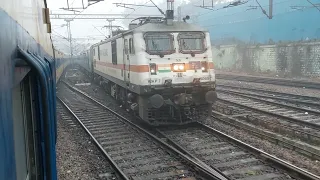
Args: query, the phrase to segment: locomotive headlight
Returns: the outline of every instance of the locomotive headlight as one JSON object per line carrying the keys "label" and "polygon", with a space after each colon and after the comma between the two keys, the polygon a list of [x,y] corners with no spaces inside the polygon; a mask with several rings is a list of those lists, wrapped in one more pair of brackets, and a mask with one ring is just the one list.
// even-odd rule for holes
{"label": "locomotive headlight", "polygon": [[157,67],[155,63],[151,63],[150,66],[150,71],[151,75],[156,75],[157,73],[156,74],[156,69]]}
{"label": "locomotive headlight", "polygon": [[185,64],[172,64],[172,70],[175,72],[184,72],[185,70]]}
{"label": "locomotive headlight", "polygon": [[179,70],[184,70],[184,65],[179,65]]}
{"label": "locomotive headlight", "polygon": [[177,65],[175,65],[173,66],[175,71],[177,71],[179,68],[179,66]]}
{"label": "locomotive headlight", "polygon": [[207,72],[208,70],[208,63],[206,61],[202,61],[201,64],[201,68],[202,72]]}

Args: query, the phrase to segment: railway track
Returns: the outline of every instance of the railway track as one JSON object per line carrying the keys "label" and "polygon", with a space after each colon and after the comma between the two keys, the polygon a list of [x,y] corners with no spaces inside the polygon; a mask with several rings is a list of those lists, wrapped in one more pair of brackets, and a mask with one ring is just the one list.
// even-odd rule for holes
{"label": "railway track", "polygon": [[59,87],[61,93],[59,93],[59,99],[62,103],[74,116],[108,158],[113,167],[123,179],[144,179],[148,180],[155,179],[184,179],[188,180],[197,179],[227,179],[217,171],[204,165],[204,163],[194,160],[178,151],[155,136],[149,133],[120,115],[88,96],[73,89],[65,84],[60,84]]}
{"label": "railway track", "polygon": [[320,82],[316,82],[301,80],[295,80],[280,78],[263,77],[253,76],[246,76],[227,74],[216,74],[216,78],[218,79],[231,80],[242,81],[258,83],[271,84],[286,86],[297,87],[301,87],[313,89],[320,89]]}
{"label": "railway track", "polygon": [[320,160],[320,150],[319,146],[320,142],[320,133],[319,128],[320,121],[315,121],[320,118],[320,113],[292,106],[292,107],[285,104],[264,99],[258,96],[244,94],[244,92],[233,92],[237,90],[223,89],[219,89],[219,99],[214,108],[214,112],[215,117],[220,117],[220,121],[249,131],[258,136],[271,141],[275,143],[296,151],[311,158],[311,159]]}
{"label": "railway track", "polygon": [[291,94],[278,92],[259,89],[245,88],[236,86],[224,85],[220,85],[217,87],[217,91],[226,92],[243,95],[258,97],[265,100],[275,102],[281,103],[286,105],[300,107],[301,110],[320,112],[319,107],[320,109],[320,98],[300,95]]}
{"label": "railway track", "polygon": [[59,102],[57,102],[56,107],[57,115],[61,117],[60,118],[61,120],[66,122],[67,125],[71,128],[76,127],[76,123],[75,125],[74,121],[72,117],[69,117],[71,116],[66,113],[68,113],[65,109],[63,105]]}
{"label": "railway track", "polygon": [[293,106],[260,98],[248,95],[245,95],[229,91],[230,92],[219,91],[219,100],[243,107],[253,110],[261,112],[267,114],[275,116],[282,119],[300,124],[319,131],[320,129],[320,112]]}
{"label": "railway track", "polygon": [[[159,133],[163,136],[168,139],[168,141],[179,149],[187,154],[191,154],[207,164],[218,169],[231,179],[261,180],[272,179],[295,179],[285,172],[293,172],[293,174],[300,174],[300,178],[305,179],[318,179],[319,177],[285,162],[273,156],[251,146],[225,134],[201,123],[196,123],[191,125],[180,127],[176,127],[159,129]],[[279,170],[279,168],[285,169],[287,171]]]}
{"label": "railway track", "polygon": [[[90,171],[91,176],[90,177],[91,178],[96,178],[118,180],[124,180],[112,167],[108,162],[102,160],[97,157],[97,159],[86,160],[93,164],[98,164],[101,166],[91,169],[86,169],[89,167],[85,166],[85,171]],[[59,117],[59,121],[64,121],[59,123],[62,123],[64,126],[68,126],[64,128],[74,132],[78,131],[75,129],[81,128],[74,117],[68,111],[61,102],[57,101],[57,110],[56,112]],[[96,154],[98,154],[102,156],[103,159],[103,153],[102,153],[97,150]],[[90,153],[89,157],[92,157],[92,154]],[[65,164],[63,168],[67,168]],[[99,162],[94,162],[92,161],[96,161],[99,160]],[[82,158],[86,157],[84,154]],[[78,173],[83,173],[81,172],[75,172]],[[82,177],[85,178],[85,179],[89,177]],[[62,153],[66,153],[64,152],[59,152]],[[83,167],[82,170],[84,170]],[[66,152],[69,153],[71,152]],[[80,151],[79,154],[81,153]]]}

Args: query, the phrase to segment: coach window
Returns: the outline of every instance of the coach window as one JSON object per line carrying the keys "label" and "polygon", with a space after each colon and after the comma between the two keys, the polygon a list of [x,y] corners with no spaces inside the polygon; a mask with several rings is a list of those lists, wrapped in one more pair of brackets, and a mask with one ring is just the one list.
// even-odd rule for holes
{"label": "coach window", "polygon": [[128,54],[128,40],[126,38],[124,41],[125,50],[125,54]]}
{"label": "coach window", "polygon": [[113,64],[117,64],[117,47],[116,49],[117,45],[116,44],[116,40],[115,40],[111,42],[112,56],[112,62]]}
{"label": "coach window", "polygon": [[133,42],[133,38],[130,38],[129,41],[129,50],[130,54],[134,54],[134,47]]}

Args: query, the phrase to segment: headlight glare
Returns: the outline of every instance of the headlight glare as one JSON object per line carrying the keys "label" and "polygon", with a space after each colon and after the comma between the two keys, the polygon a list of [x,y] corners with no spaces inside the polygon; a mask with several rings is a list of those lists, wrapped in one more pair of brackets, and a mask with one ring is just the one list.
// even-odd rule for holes
{"label": "headlight glare", "polygon": [[185,64],[183,63],[178,63],[176,64],[174,63],[171,65],[172,71],[179,72],[184,72],[185,70]]}
{"label": "headlight glare", "polygon": [[179,66],[178,65],[174,65],[174,70],[178,70],[179,68]]}

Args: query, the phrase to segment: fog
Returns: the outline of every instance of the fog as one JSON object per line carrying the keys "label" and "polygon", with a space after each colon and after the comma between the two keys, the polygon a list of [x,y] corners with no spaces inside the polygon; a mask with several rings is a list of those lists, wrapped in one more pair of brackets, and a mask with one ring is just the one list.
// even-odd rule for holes
{"label": "fog", "polygon": [[[77,53],[79,53],[91,45],[104,39],[109,35],[109,30],[102,27],[109,24],[106,20],[93,20],[75,19],[71,23],[71,29],[73,40],[73,47]],[[148,0],[106,0],[88,7],[86,10],[78,9],[80,13],[85,14],[123,14],[128,17],[135,14],[141,14],[146,16],[151,15],[162,15],[155,7],[130,6],[135,10],[121,7],[116,7],[115,3],[126,3],[144,5],[152,6],[153,4]],[[53,29],[52,37],[55,47],[65,53],[70,53],[69,42],[64,38],[68,37],[67,27],[62,25],[67,23],[64,20],[52,19],[52,31]],[[177,7],[181,5],[181,16],[191,15],[191,23],[199,11],[204,9],[197,7],[203,4],[203,0],[175,0],[175,16],[177,16]],[[67,8],[67,0],[48,0],[48,6],[51,12],[51,13],[66,14],[71,14],[74,12],[66,11],[59,8]],[[116,20],[111,23],[114,25],[121,26],[126,29],[131,20]],[[82,7],[82,0],[69,0],[69,8],[75,8]],[[166,0],[153,0],[164,12],[167,8],[167,4]],[[230,2],[232,0],[213,0],[214,5],[215,4]],[[209,6],[212,4],[212,0],[204,0],[204,6]],[[85,6],[88,4],[85,1]]]}

